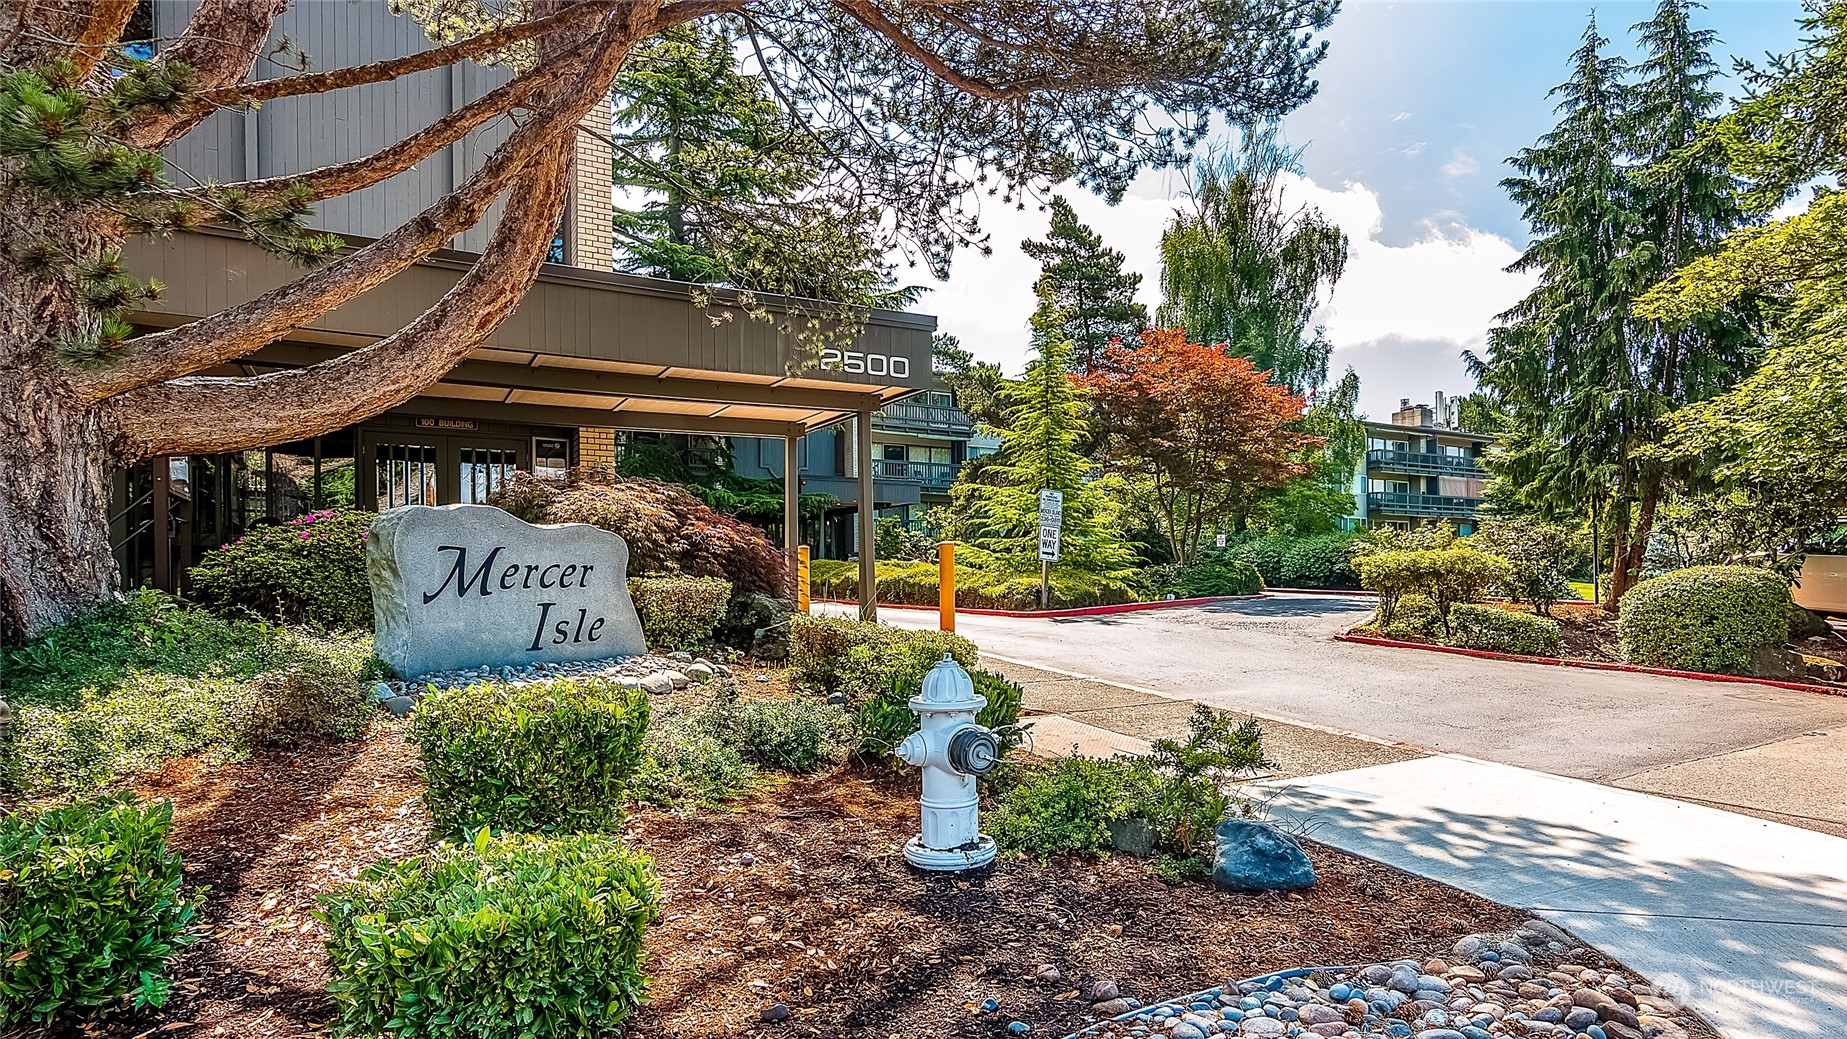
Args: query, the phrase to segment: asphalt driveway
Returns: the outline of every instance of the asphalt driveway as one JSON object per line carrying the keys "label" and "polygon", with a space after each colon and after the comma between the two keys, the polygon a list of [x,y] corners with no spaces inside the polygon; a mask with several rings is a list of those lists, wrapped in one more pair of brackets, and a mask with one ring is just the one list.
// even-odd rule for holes
{"label": "asphalt driveway", "polygon": [[[1331,636],[1368,616],[1372,605],[1365,599],[1332,595],[1274,595],[1207,606],[1067,619],[1024,619],[960,614],[957,628],[993,657],[1287,722],[1339,729],[1577,778],[1660,791],[1680,798],[1755,811],[1835,833],[1847,828],[1847,698],[1760,686],[1542,666],[1338,642]],[[936,627],[935,612],[887,608],[880,619],[903,627]]]}

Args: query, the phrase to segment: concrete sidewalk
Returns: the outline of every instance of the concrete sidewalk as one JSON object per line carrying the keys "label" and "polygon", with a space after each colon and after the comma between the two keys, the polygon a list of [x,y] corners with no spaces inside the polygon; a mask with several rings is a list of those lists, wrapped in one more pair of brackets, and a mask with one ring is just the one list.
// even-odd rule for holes
{"label": "concrete sidewalk", "polygon": [[1270,810],[1277,823],[1323,843],[1528,910],[1565,927],[1685,1000],[1733,1039],[1833,1039],[1847,1035],[1847,839],[1679,801],[1461,756],[1442,755],[1318,776],[1252,784],[1275,795]]}

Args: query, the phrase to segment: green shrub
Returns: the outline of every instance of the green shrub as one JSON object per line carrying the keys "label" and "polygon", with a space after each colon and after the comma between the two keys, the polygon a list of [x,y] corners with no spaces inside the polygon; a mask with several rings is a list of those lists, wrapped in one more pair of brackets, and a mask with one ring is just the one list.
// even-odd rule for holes
{"label": "green shrub", "polygon": [[1618,629],[1624,659],[1637,664],[1696,671],[1747,674],[1764,665],[1766,656],[1784,645],[1788,638],[1791,601],[1788,580],[1769,570],[1739,566],[1706,566],[1673,571],[1637,584],[1621,599]]}
{"label": "green shrub", "polygon": [[733,701],[716,705],[717,724],[722,725],[745,757],[756,764],[786,772],[813,773],[838,764],[850,746],[853,726],[851,717],[837,705],[806,699]]}
{"label": "green shrub", "polygon": [[1447,634],[1451,608],[1458,603],[1478,602],[1507,578],[1508,566],[1504,559],[1460,545],[1436,549],[1392,549],[1358,556],[1354,561],[1364,587],[1380,593],[1379,621],[1382,627],[1391,628],[1398,601],[1407,594],[1422,594],[1435,604],[1439,626]]}
{"label": "green shrub", "polygon": [[255,617],[292,623],[316,623],[339,629],[371,630],[375,621],[365,562],[365,538],[376,513],[331,509],[308,514],[283,524],[256,528],[235,541],[207,553],[188,571],[193,599],[219,612],[245,612]]}
{"label": "green shrub", "polygon": [[171,802],[141,805],[129,798],[85,803],[0,818],[0,1027],[45,1026],[66,1015],[105,1012],[130,993],[136,1006],[161,1006],[171,989],[166,966],[198,936],[186,933],[203,896],[182,894],[182,859],[166,845],[172,822]]}
{"label": "green shrub", "polygon": [[717,808],[746,794],[759,772],[744,758],[741,750],[721,731],[715,731],[698,712],[675,708],[660,711],[649,725],[643,743],[643,760],[629,782],[630,793],[636,800],[670,810],[687,811],[697,808]]}
{"label": "green shrub", "polygon": [[518,686],[486,683],[439,691],[425,698],[412,716],[407,739],[417,747],[426,785],[425,802],[438,833],[452,833],[482,825],[520,831],[614,831],[620,827],[626,783],[639,765],[649,717],[647,695],[608,679],[561,679]]}
{"label": "green shrub", "polygon": [[1390,622],[1384,622],[1375,617],[1375,624],[1383,634],[1393,638],[1420,639],[1441,639],[1443,635],[1436,605],[1428,596],[1417,593],[1407,593],[1398,599]]}
{"label": "green shrub", "polygon": [[339,1010],[333,1033],[353,1037],[395,1036],[401,1039],[591,1039],[608,1035],[645,996],[647,980],[642,972],[644,931],[659,918],[659,888],[651,860],[612,838],[583,834],[554,839],[525,833],[492,837],[485,828],[461,844],[440,844],[412,859],[370,865],[357,879],[322,897],[320,917],[327,927],[326,949],[333,980],[327,987]]}
{"label": "green shrub", "polygon": [[1452,609],[1449,643],[1456,646],[1500,652],[1552,657],[1560,656],[1562,652],[1561,628],[1554,620],[1525,613],[1516,613],[1490,606],[1459,604]]}
{"label": "green shrub", "polygon": [[33,796],[91,792],[119,778],[155,768],[169,758],[202,753],[221,758],[238,758],[258,746],[310,738],[352,739],[362,735],[377,712],[365,686],[384,671],[364,637],[320,637],[266,623],[224,619],[178,604],[160,593],[140,592],[5,653],[3,699],[17,707],[8,752],[0,755],[0,785]]}
{"label": "green shrub", "polygon": [[[920,718],[910,709],[908,701],[921,692],[923,677],[942,657],[926,660],[927,654],[914,648],[910,651],[913,665],[894,675],[886,690],[866,701],[855,713],[860,753],[878,759],[890,759],[900,743],[920,727]],[[990,728],[999,729],[1015,725],[1020,714],[1023,691],[1020,686],[993,672],[977,668],[968,671],[975,691],[988,701],[976,714],[976,723]],[[1003,756],[1023,740],[1018,730],[1000,733]]]}
{"label": "green shrub", "polygon": [[649,646],[674,650],[698,650],[710,648],[714,643],[714,631],[725,618],[732,591],[731,583],[717,577],[656,577],[631,578],[629,588]]}
{"label": "green shrub", "polygon": [[1234,724],[1230,716],[1199,705],[1190,719],[1187,740],[1158,740],[1147,755],[1120,755],[1107,759],[1068,757],[1054,764],[1026,770],[999,797],[996,810],[987,817],[991,832],[1003,847],[1043,857],[1063,853],[1098,853],[1111,847],[1110,825],[1132,819],[1145,820],[1154,830],[1154,849],[1169,859],[1164,876],[1196,875],[1201,869],[1196,860],[1211,854],[1215,825],[1232,804],[1224,786],[1234,776],[1270,767],[1262,752],[1262,730],[1253,719]]}
{"label": "green shrub", "polygon": [[1575,540],[1570,530],[1560,525],[1526,517],[1495,517],[1484,520],[1479,530],[1467,539],[1471,546],[1507,560],[1508,571],[1500,586],[1509,599],[1533,603],[1536,612],[1549,615],[1553,602],[1573,596],[1573,592],[1565,574],[1576,554]]}
{"label": "green shrub", "polygon": [[1172,594],[1180,598],[1245,595],[1257,594],[1263,590],[1264,582],[1256,567],[1231,555],[1228,550],[1207,550],[1200,553],[1193,564],[1179,568],[1170,580],[1162,582],[1157,591],[1163,594]]}
{"label": "green shrub", "polygon": [[1123,817],[1125,770],[1118,760],[1071,756],[1033,770],[999,797],[995,810],[985,815],[984,825],[1002,848],[1045,858],[1057,854],[1100,854],[1112,848],[1109,823]]}
{"label": "green shrub", "polygon": [[1299,588],[1352,588],[1358,586],[1358,579],[1351,562],[1351,553],[1358,536],[1350,532],[1311,535],[1270,534],[1246,537],[1232,544],[1224,551],[1232,557],[1251,565],[1258,571],[1266,587]]}
{"label": "green shrub", "polygon": [[871,698],[889,691],[893,678],[912,673],[920,682],[921,674],[948,652],[963,668],[974,668],[979,652],[973,642],[952,633],[907,630],[877,623],[798,614],[792,619],[790,664],[793,683],[799,688],[824,695],[845,697],[849,706],[857,708]]}

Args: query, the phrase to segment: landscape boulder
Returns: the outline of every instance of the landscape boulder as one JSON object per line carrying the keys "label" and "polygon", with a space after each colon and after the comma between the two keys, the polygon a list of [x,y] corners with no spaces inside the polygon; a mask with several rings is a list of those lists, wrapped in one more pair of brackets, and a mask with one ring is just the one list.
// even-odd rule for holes
{"label": "landscape boulder", "polygon": [[1312,885],[1316,879],[1312,864],[1295,840],[1269,823],[1226,817],[1217,824],[1213,882],[1220,890],[1246,892],[1301,889]]}

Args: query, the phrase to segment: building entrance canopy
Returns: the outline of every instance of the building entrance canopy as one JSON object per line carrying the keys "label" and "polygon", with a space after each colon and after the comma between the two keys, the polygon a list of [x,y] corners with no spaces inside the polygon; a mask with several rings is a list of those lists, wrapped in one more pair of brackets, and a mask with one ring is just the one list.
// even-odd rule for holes
{"label": "building entrance canopy", "polygon": [[[797,534],[795,443],[803,433],[850,418],[858,421],[860,502],[872,502],[871,415],[880,407],[931,386],[932,316],[872,310],[855,340],[806,353],[782,326],[804,322],[818,305],[766,295],[755,300],[777,320],[754,319],[723,289],[701,307],[688,284],[547,264],[529,293],[480,349],[396,412],[403,415],[564,427],[782,437],[786,443],[787,546],[792,555]],[[167,283],[169,289],[132,318],[143,327],[173,327],[245,302],[300,276],[298,270],[235,233],[208,231],[133,241],[126,251],[129,268]],[[392,335],[440,298],[474,261],[472,254],[445,252],[412,266],[371,291],[214,374],[243,375],[312,364]],[[871,588],[873,508],[860,508],[862,587]]]}

